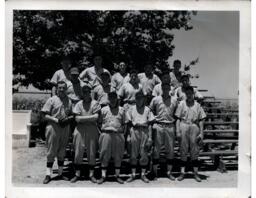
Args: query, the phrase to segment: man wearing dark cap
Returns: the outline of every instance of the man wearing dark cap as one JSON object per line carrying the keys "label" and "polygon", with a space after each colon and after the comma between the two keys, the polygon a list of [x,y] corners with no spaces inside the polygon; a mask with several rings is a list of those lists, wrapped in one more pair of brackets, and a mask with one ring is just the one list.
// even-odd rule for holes
{"label": "man wearing dark cap", "polygon": [[146,97],[142,90],[135,94],[136,101],[136,105],[132,106],[130,110],[126,114],[126,122],[129,126],[127,132],[129,133],[129,137],[131,144],[130,162],[132,171],[131,177],[126,181],[131,183],[135,178],[136,172],[137,160],[139,156],[139,164],[141,168],[141,180],[146,183],[150,182],[146,176],[146,168],[149,161],[148,157],[148,153],[152,144],[152,128],[151,126],[154,120],[154,116],[150,109],[145,105]]}
{"label": "man wearing dark cap", "polygon": [[94,183],[98,182],[97,181],[94,176],[94,169],[96,162],[96,154],[98,147],[98,143],[99,131],[97,125],[97,123],[100,111],[100,106],[98,102],[92,99],[91,94],[91,86],[88,84],[83,84],[82,90],[83,100],[79,101],[74,107],[73,112],[75,115],[75,119],[77,123],[74,133],[73,142],[75,149],[75,154],[74,163],[76,171],[74,176],[71,181],[73,183],[80,179],[81,173],[81,167],[83,160],[83,156],[85,148],[86,148],[87,155],[89,168],[89,174],[90,180]]}
{"label": "man wearing dark cap", "polygon": [[106,179],[106,171],[109,164],[110,159],[113,158],[114,162],[115,170],[116,181],[121,184],[125,183],[119,176],[121,165],[122,160],[124,152],[125,143],[124,132],[126,127],[125,124],[125,112],[123,107],[119,107],[117,93],[113,92],[108,93],[109,105],[102,108],[99,121],[101,128],[102,132],[99,139],[100,157],[102,172],[102,176],[98,183],[98,184],[102,184]]}

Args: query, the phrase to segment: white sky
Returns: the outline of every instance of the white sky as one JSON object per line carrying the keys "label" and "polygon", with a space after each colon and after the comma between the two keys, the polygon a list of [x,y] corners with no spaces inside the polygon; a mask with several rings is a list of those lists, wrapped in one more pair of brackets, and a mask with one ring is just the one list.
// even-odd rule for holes
{"label": "white sky", "polygon": [[174,39],[175,48],[171,62],[176,59],[180,59],[183,64],[187,64],[199,56],[199,62],[192,69],[192,73],[198,73],[201,77],[198,79],[193,79],[192,84],[197,86],[202,89],[208,89],[209,91],[207,95],[223,98],[238,98],[239,70],[239,12],[203,11],[197,13],[197,15],[192,17],[191,23],[194,27],[191,31],[179,30],[175,30],[174,33],[175,34]]}

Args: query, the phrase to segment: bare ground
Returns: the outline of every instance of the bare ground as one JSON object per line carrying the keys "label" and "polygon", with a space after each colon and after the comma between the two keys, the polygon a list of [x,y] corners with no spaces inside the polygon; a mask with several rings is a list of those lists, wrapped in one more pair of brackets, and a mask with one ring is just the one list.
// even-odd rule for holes
{"label": "bare ground", "polygon": [[[100,186],[92,183],[86,178],[73,184],[68,181],[59,181],[53,180],[47,185],[43,185],[42,182],[45,176],[46,158],[46,149],[44,145],[38,145],[32,148],[27,148],[20,143],[14,142],[13,147],[13,152],[12,154],[13,158],[12,181],[14,186],[38,186],[47,187],[51,186],[68,187],[147,187],[194,187],[198,188],[203,187],[219,187],[224,188],[237,186],[237,170],[230,170],[226,173],[221,173],[217,171],[200,171],[202,182],[199,183],[194,180],[191,174],[188,174],[186,179],[181,182],[175,181],[171,181],[164,177],[164,175],[156,181],[152,181],[148,184],[143,183],[139,178],[131,183],[126,183],[122,185],[116,183],[110,175],[107,182]],[[72,177],[72,170],[71,162],[67,161],[66,160],[65,165],[64,174],[70,178]],[[54,173],[53,177],[56,175],[57,167],[55,162],[54,169]],[[127,178],[127,174],[123,174],[125,175],[120,175],[125,179]],[[178,172],[176,172],[174,176],[178,176]]]}

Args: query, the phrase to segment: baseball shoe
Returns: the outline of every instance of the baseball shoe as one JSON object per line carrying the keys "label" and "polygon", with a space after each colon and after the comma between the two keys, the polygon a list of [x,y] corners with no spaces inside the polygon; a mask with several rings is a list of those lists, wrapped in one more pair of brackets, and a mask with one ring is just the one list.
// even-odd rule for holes
{"label": "baseball shoe", "polygon": [[54,179],[59,180],[69,181],[70,180],[66,177],[62,175],[59,175]]}
{"label": "baseball shoe", "polygon": [[72,183],[76,183],[80,178],[78,176],[74,176],[70,181]]}
{"label": "baseball shoe", "polygon": [[197,173],[194,174],[194,178],[197,182],[201,182],[201,179]]}
{"label": "baseball shoe", "polygon": [[120,184],[124,184],[124,182],[118,175],[116,178],[116,181]]}
{"label": "baseball shoe", "polygon": [[92,183],[97,183],[97,181],[95,177],[93,176],[91,176],[90,179]]}
{"label": "baseball shoe", "polygon": [[183,174],[182,172],[179,177],[178,176],[177,180],[180,181],[184,180],[185,176],[184,172]]}
{"label": "baseball shoe", "polygon": [[97,182],[98,184],[102,184],[106,181],[106,177],[104,177],[100,178]]}
{"label": "baseball shoe", "polygon": [[132,175],[125,181],[128,183],[129,183],[135,180],[135,176],[132,176]]}
{"label": "baseball shoe", "polygon": [[170,173],[171,174],[167,174],[168,179],[172,180],[170,181],[175,181],[176,178]]}
{"label": "baseball shoe", "polygon": [[47,184],[51,181],[51,177],[48,175],[47,174],[44,180],[43,179],[43,184]]}
{"label": "baseball shoe", "polygon": [[149,182],[148,178],[144,175],[142,175],[141,178],[142,181],[146,183],[150,183]]}

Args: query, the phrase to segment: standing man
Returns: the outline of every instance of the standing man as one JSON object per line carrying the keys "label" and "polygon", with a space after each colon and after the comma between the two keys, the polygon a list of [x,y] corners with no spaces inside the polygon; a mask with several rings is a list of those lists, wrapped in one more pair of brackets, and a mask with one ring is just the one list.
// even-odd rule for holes
{"label": "standing man", "polygon": [[167,162],[167,177],[171,180],[175,181],[175,177],[172,174],[173,163],[174,157],[175,132],[175,121],[174,114],[177,107],[177,101],[175,97],[171,96],[171,92],[170,83],[161,83],[161,87],[162,85],[163,95],[154,97],[150,104],[150,108],[153,112],[155,116],[155,123],[153,126],[153,140],[154,144],[153,157],[153,168],[155,179],[157,179],[157,170],[159,163],[160,153],[163,145],[165,150],[165,155]]}
{"label": "standing man", "polygon": [[173,70],[174,71],[170,72],[171,82],[173,87],[174,86],[176,88],[180,86],[181,86],[181,78],[183,74],[182,73],[180,70],[181,68],[181,61],[177,59],[177,61],[176,59],[173,63]]}
{"label": "standing man", "polygon": [[119,66],[118,69],[119,67],[119,72],[115,73],[112,77],[111,80],[111,86],[112,90],[116,90],[114,91],[118,92],[122,85],[129,81],[130,80],[129,73],[127,73],[127,67],[125,63],[124,62],[120,62]]}
{"label": "standing man", "polygon": [[81,83],[78,77],[79,77],[79,69],[76,67],[72,67],[69,72],[70,74],[70,81],[67,81],[67,94],[71,101],[74,107],[76,103],[80,101],[82,98],[82,92]]}
{"label": "standing man", "polygon": [[186,100],[181,101],[176,110],[175,115],[178,118],[176,124],[176,130],[177,138],[180,143],[181,167],[181,173],[179,177],[178,176],[178,181],[182,181],[185,176],[185,166],[187,162],[187,155],[190,148],[191,164],[193,168],[194,173],[194,177],[197,182],[201,182],[201,179],[198,174],[198,169],[199,163],[198,159],[199,153],[199,145],[201,145],[203,140],[203,120],[207,117],[201,105],[194,100],[194,92],[193,87],[188,86],[185,90],[186,96]]}
{"label": "standing man", "polygon": [[52,90],[52,95],[56,95],[56,91],[57,83],[60,81],[68,82],[66,81],[70,80],[70,76],[69,71],[72,65],[72,60],[70,56],[64,56],[62,60],[61,61],[61,65],[62,69],[57,70],[54,74],[51,80],[50,81],[51,84],[53,85]]}
{"label": "standing man", "polygon": [[119,175],[124,152],[125,144],[124,132],[126,127],[125,124],[125,113],[123,107],[118,106],[118,98],[116,92],[111,92],[108,94],[109,100],[109,105],[102,108],[101,110],[100,123],[102,132],[99,139],[101,168],[102,176],[98,183],[98,184],[102,184],[106,179],[106,173],[109,162],[112,157],[114,161],[116,181],[121,184],[125,183],[124,182]]}
{"label": "standing man", "polygon": [[127,112],[129,110],[131,106],[135,105],[135,97],[136,93],[142,90],[142,86],[139,82],[138,75],[138,71],[134,69],[130,71],[130,79],[128,83],[123,84],[119,90],[118,94],[121,101],[121,104],[124,104],[124,107]]}
{"label": "standing man", "polygon": [[73,111],[75,115],[75,119],[77,123],[74,133],[73,142],[75,149],[75,156],[74,163],[76,172],[74,176],[71,181],[73,183],[80,179],[82,160],[83,162],[83,156],[85,148],[86,148],[89,167],[89,174],[90,180],[94,183],[98,182],[97,181],[94,176],[94,169],[96,162],[96,154],[98,147],[98,143],[99,131],[97,126],[97,122],[99,115],[100,110],[100,106],[97,101],[93,100],[91,96],[91,86],[88,84],[83,84],[82,90],[83,100],[78,102],[75,106]]}
{"label": "standing man", "polygon": [[128,134],[131,144],[130,163],[131,165],[132,173],[130,177],[126,182],[131,182],[135,180],[137,160],[139,156],[139,164],[141,168],[141,180],[146,183],[150,183],[146,175],[146,168],[149,162],[148,155],[150,148],[152,145],[152,124],[154,120],[154,116],[150,109],[145,105],[145,97],[144,92],[140,91],[136,93],[136,105],[132,106],[130,110],[127,112],[126,123],[128,123],[129,127],[128,129],[129,135]]}
{"label": "standing man", "polygon": [[[182,86],[177,88],[175,92],[176,92],[175,94],[179,102],[180,101],[184,100],[186,99],[186,95],[185,91],[187,87],[190,87],[189,76],[187,75],[183,75],[181,78]],[[194,91],[194,96],[196,100],[202,100],[203,98],[203,97],[197,89],[192,87]]]}
{"label": "standing man", "polygon": [[161,81],[157,75],[153,73],[153,66],[151,64],[147,64],[146,66],[145,64],[144,71],[146,72],[138,74],[138,78],[139,78],[141,85],[142,83],[143,92],[146,93],[147,99],[146,104],[148,104],[149,105],[152,99],[152,92],[154,88],[156,85],[161,83]]}
{"label": "standing man", "polygon": [[156,85],[154,88],[152,92],[152,96],[161,96],[163,93],[162,88],[162,84],[169,84],[171,93],[171,95],[175,95],[175,89],[172,85],[171,83],[171,79],[169,73],[167,71],[163,71],[163,74],[161,76],[161,83]]}
{"label": "standing man", "polygon": [[46,134],[47,156],[47,165],[46,176],[43,182],[45,184],[49,183],[51,180],[52,169],[54,162],[55,157],[57,157],[58,163],[58,179],[65,180],[69,180],[63,176],[63,167],[64,163],[65,151],[68,141],[69,137],[69,124],[73,118],[72,111],[72,104],[66,94],[67,86],[64,81],[58,81],[57,84],[57,94],[48,99],[42,109],[42,113],[44,114],[44,119],[48,122],[46,128]]}
{"label": "standing man", "polygon": [[110,72],[106,69],[102,67],[102,57],[99,55],[95,55],[94,60],[94,66],[87,68],[83,71],[82,72],[79,77],[81,81],[88,82],[92,85],[92,88],[100,84],[102,84],[101,74],[104,72],[108,72],[110,76],[111,76]]}
{"label": "standing man", "polygon": [[107,106],[109,102],[108,97],[108,93],[110,93],[111,89],[111,85],[110,83],[111,77],[108,72],[103,72],[101,75],[102,83],[97,85],[96,86],[92,91],[92,95],[93,99],[97,101],[101,106],[102,107]]}

